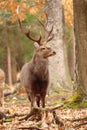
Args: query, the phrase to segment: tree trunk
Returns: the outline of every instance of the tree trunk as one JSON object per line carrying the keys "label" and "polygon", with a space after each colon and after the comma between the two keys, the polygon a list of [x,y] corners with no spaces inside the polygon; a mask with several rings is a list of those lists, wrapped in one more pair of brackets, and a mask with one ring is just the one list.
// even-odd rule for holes
{"label": "tree trunk", "polygon": [[87,4],[86,0],[73,0],[74,14],[74,28],[75,32],[76,48],[76,80],[77,84],[76,85],[77,89],[82,89],[80,90],[84,93],[83,94],[87,96]]}
{"label": "tree trunk", "polygon": [[51,45],[53,45],[53,47],[56,52],[56,56],[55,56],[51,58],[50,59],[50,72],[51,78],[50,76],[51,81],[51,85],[56,91],[58,88],[59,87],[63,87],[65,89],[71,90],[72,88],[72,86],[69,74],[68,68],[68,64],[67,59],[65,46],[64,41],[64,34],[63,23],[64,21],[62,4],[62,0],[47,0],[46,6],[47,4],[47,11],[46,9],[48,16],[48,28],[51,28],[52,24],[54,28],[53,27],[54,38],[50,44]]}
{"label": "tree trunk", "polygon": [[75,75],[75,44],[74,35],[72,33],[73,37],[73,41],[71,42],[70,42],[68,50],[68,62],[70,75],[72,80],[74,81]]}
{"label": "tree trunk", "polygon": [[9,84],[8,83],[8,72],[7,63],[8,65],[7,60],[7,48],[5,46],[5,54],[3,60],[3,69],[5,73],[5,83]]}
{"label": "tree trunk", "polygon": [[11,54],[10,47],[11,46],[7,45],[7,59],[8,63],[7,61],[8,65],[7,64],[8,68],[8,81],[9,85],[12,85],[12,80],[11,67]]}
{"label": "tree trunk", "polygon": [[7,62],[7,69],[8,83],[10,85],[12,85],[12,76],[11,72],[12,74],[11,69],[11,52],[9,42],[9,32],[10,34],[8,27],[5,28],[5,32],[6,38],[5,36],[6,40],[6,56],[7,60],[6,58]]}
{"label": "tree trunk", "polygon": [[14,84],[17,80],[17,67],[16,63],[15,56],[14,56],[11,61],[12,63],[11,62],[12,67],[12,71],[11,69],[12,75],[12,81]]}

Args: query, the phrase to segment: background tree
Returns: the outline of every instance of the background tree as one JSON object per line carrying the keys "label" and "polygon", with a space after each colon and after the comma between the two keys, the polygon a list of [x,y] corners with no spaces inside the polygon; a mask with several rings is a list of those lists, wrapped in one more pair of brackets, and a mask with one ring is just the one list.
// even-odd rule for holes
{"label": "background tree", "polygon": [[75,33],[76,49],[76,78],[77,86],[76,84],[77,90],[80,89],[81,89],[82,94],[86,96],[87,98],[87,1],[85,0],[80,0],[82,1],[77,0],[73,0],[74,14],[74,29]]}
{"label": "background tree", "polygon": [[50,61],[51,67],[51,79],[52,77],[51,84],[52,86],[56,88],[54,89],[57,90],[57,87],[62,87],[66,89],[72,89],[72,85],[70,79],[67,63],[67,59],[65,46],[64,39],[64,29],[63,27],[64,23],[63,10],[62,5],[62,1],[60,0],[48,0],[46,4],[47,6],[47,12],[48,16],[49,28],[53,25],[54,29],[54,38],[52,42],[53,46],[53,47],[56,51],[56,53],[57,53],[55,57],[51,58],[51,63]]}
{"label": "background tree", "polygon": [[75,68],[75,42],[74,38],[73,23],[73,1],[71,0],[66,0],[68,1],[64,0],[61,2],[63,2],[64,14],[64,22],[65,20],[64,30],[65,42],[67,50],[68,63],[70,75],[72,80],[74,80]]}

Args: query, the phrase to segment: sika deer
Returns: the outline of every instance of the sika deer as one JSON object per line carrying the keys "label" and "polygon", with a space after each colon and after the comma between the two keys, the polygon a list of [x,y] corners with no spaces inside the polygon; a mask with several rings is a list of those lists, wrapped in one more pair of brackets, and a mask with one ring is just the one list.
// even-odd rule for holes
{"label": "sika deer", "polygon": [[32,57],[31,61],[30,61],[24,65],[21,71],[20,78],[21,82],[25,88],[29,99],[31,102],[31,108],[34,107],[35,100],[36,100],[37,106],[40,107],[40,99],[42,103],[42,107],[45,107],[45,98],[49,82],[49,76],[48,59],[49,57],[54,55],[56,54],[51,47],[47,46],[47,44],[51,39],[52,41],[53,35],[51,35],[53,28],[49,31],[48,32],[45,28],[45,25],[44,24],[40,22],[41,24],[44,28],[47,33],[46,34],[45,42],[42,42],[42,37],[40,34],[40,38],[37,40],[36,40],[30,36],[30,31],[26,33],[24,33],[20,20],[18,19],[20,27],[23,33],[31,40],[35,42],[34,45],[35,49],[33,57]]}

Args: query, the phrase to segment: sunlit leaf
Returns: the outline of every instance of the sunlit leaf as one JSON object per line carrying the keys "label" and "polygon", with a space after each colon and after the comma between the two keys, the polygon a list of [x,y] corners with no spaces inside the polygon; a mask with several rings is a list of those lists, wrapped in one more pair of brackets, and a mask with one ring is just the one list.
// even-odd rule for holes
{"label": "sunlit leaf", "polygon": [[25,19],[26,18],[26,14],[21,12],[19,13],[19,17],[21,21]]}
{"label": "sunlit leaf", "polygon": [[73,1],[71,0],[62,0],[63,2],[64,10],[65,14],[64,12],[65,20],[68,24],[72,26],[73,24]]}
{"label": "sunlit leaf", "polygon": [[[16,14],[17,16],[17,11],[18,5],[20,9],[19,12],[20,19],[23,20],[26,18],[26,13],[29,13],[31,15],[35,15],[40,12],[40,10],[44,7],[45,1],[46,0],[32,0],[34,1],[29,2],[31,1],[24,0],[20,1],[12,0],[0,0],[1,1],[0,4],[0,10],[4,11],[3,12],[3,16],[5,12],[7,16],[8,14],[9,19],[9,21],[10,19],[13,24],[17,19]],[[45,15],[43,13],[41,17],[44,19]],[[31,5],[31,2],[33,3]]]}
{"label": "sunlit leaf", "polygon": [[11,20],[12,24],[13,23],[17,20],[17,16],[15,15],[14,14]]}
{"label": "sunlit leaf", "polygon": [[2,5],[0,3],[0,11],[2,9]]}
{"label": "sunlit leaf", "polygon": [[46,14],[44,13],[42,13],[40,17],[42,19],[46,19]]}
{"label": "sunlit leaf", "polygon": [[4,23],[3,22],[0,18],[0,25]]}
{"label": "sunlit leaf", "polygon": [[39,11],[37,7],[32,7],[31,9],[30,7],[29,13],[33,15],[37,13],[39,12],[37,11]]}

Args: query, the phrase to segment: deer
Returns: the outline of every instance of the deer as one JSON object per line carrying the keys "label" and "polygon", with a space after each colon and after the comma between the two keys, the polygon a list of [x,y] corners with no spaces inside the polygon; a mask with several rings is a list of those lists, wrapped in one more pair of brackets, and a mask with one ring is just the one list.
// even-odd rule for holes
{"label": "deer", "polygon": [[45,37],[43,41],[42,38],[41,33],[40,36],[38,39],[36,39],[31,36],[30,29],[29,29],[26,33],[23,29],[20,19],[18,18],[19,25],[22,32],[23,32],[26,37],[34,42],[34,53],[32,59],[28,62],[24,64],[20,73],[20,80],[22,85],[24,86],[28,96],[29,101],[30,99],[31,105],[31,109],[35,106],[35,102],[38,107],[40,107],[40,104],[44,109],[45,105],[45,101],[47,90],[49,83],[49,62],[48,58],[55,55],[56,53],[49,45],[48,47],[48,42],[52,40],[54,36],[53,37],[52,31],[53,33],[53,25],[52,28],[48,31],[46,28],[47,23],[43,24],[39,19],[39,23],[43,26],[45,33]]}

